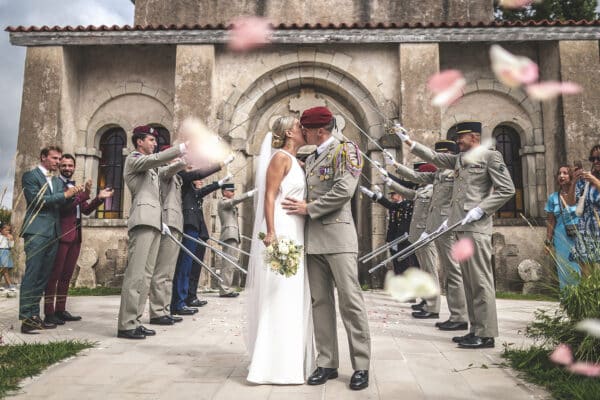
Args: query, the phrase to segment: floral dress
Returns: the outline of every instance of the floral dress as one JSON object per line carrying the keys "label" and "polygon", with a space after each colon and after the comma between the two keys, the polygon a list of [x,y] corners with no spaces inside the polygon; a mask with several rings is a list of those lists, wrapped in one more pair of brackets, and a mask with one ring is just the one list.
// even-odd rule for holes
{"label": "floral dress", "polygon": [[600,262],[600,193],[594,185],[590,184],[587,194],[584,193],[586,181],[580,179],[576,185],[576,200],[578,204],[581,197],[585,195],[583,213],[579,218],[578,229],[579,233],[574,247],[571,253],[571,259],[581,263],[596,263]]}

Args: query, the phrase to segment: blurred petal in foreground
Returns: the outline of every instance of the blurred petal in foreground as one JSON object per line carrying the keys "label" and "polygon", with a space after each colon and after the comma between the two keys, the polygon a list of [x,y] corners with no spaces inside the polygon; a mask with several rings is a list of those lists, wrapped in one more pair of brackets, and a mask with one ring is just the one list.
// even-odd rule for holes
{"label": "blurred petal in foreground", "polygon": [[229,34],[229,40],[228,45],[231,50],[240,52],[247,51],[261,47],[269,43],[271,40],[272,29],[269,20],[259,17],[241,17],[234,20],[231,24],[231,28]]}
{"label": "blurred petal in foreground", "polygon": [[540,101],[549,100],[564,94],[574,94],[582,92],[582,87],[575,83],[570,82],[548,81],[538,83],[529,85],[526,88],[528,95],[533,99]]}
{"label": "blurred petal in foreground", "polygon": [[568,370],[576,374],[591,377],[600,377],[600,364],[595,364],[584,362],[577,362],[572,364],[567,367]]}
{"label": "blurred petal in foreground", "polygon": [[196,118],[191,117],[185,119],[182,123],[179,129],[179,136],[180,140],[187,142],[188,146],[186,156],[188,163],[199,169],[210,168],[211,164],[222,162],[231,154],[230,146],[225,142],[215,133],[210,130],[206,125]]}
{"label": "blurred petal in foreground", "polygon": [[532,4],[533,3],[539,3],[542,1],[540,0],[499,0],[498,4],[501,8],[510,9],[515,9],[524,8]]}
{"label": "blurred petal in foreground", "polygon": [[493,139],[485,139],[480,145],[464,153],[463,152],[462,161],[466,164],[474,164],[482,161],[484,153],[491,148],[493,148],[495,144]]}
{"label": "blurred petal in foreground", "polygon": [[583,331],[592,336],[600,338],[600,319],[586,319],[581,321],[576,325],[576,329]]}
{"label": "blurred petal in foreground", "polygon": [[563,344],[559,344],[551,354],[549,358],[553,362],[557,364],[566,365],[571,365],[573,362],[573,357],[571,349],[568,345]]}
{"label": "blurred petal in foreground", "polygon": [[445,70],[430,77],[428,81],[428,87],[431,92],[435,94],[431,104],[440,107],[448,106],[462,96],[462,91],[466,84],[466,80],[461,72],[457,70]]}
{"label": "blurred petal in foreground", "polygon": [[499,45],[492,45],[490,49],[491,66],[494,73],[499,81],[508,87],[515,88],[525,84],[534,83],[538,78],[538,65],[526,57],[520,56],[516,56],[507,51]]}
{"label": "blurred petal in foreground", "polygon": [[473,240],[467,237],[464,237],[454,243],[451,250],[451,256],[455,261],[459,262],[463,262],[469,259],[473,256],[474,252],[474,247]]}
{"label": "blurred petal in foreground", "polygon": [[438,286],[430,274],[415,268],[410,268],[400,275],[396,275],[390,270],[386,276],[384,288],[394,298],[400,301],[404,301],[418,297],[423,298],[431,298],[436,296],[440,293]]}

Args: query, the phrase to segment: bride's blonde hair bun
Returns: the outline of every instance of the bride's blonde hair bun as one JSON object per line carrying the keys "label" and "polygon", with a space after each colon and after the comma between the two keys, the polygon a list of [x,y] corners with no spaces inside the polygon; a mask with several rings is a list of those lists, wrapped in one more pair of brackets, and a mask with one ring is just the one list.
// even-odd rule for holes
{"label": "bride's blonde hair bun", "polygon": [[273,135],[271,144],[273,148],[281,148],[284,146],[286,139],[285,132],[293,127],[296,118],[292,116],[283,116],[276,119],[273,124],[272,129]]}

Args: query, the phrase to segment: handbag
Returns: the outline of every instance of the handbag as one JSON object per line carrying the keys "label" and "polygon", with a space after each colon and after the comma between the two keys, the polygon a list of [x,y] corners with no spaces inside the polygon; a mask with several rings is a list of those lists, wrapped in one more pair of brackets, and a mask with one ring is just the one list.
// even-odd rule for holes
{"label": "handbag", "polygon": [[567,236],[571,237],[572,238],[576,237],[578,234],[578,229],[577,224],[572,223],[568,224],[566,223],[567,219],[565,217],[563,204],[564,200],[560,194],[559,193],[559,198],[558,200],[561,211],[561,214],[565,220],[565,229]]}

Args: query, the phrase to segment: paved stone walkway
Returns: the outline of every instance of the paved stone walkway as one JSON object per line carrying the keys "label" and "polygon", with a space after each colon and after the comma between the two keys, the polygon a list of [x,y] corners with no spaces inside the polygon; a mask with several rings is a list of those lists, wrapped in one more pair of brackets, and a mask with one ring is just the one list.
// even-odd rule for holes
{"label": "paved stone walkway", "polygon": [[548,395],[544,391],[520,380],[511,369],[499,366],[504,342],[522,345],[528,343],[522,334],[535,309],[555,307],[553,303],[506,300],[497,300],[501,331],[495,349],[477,350],[459,350],[450,340],[453,332],[441,332],[433,327],[434,320],[414,320],[410,315],[410,305],[396,302],[381,291],[365,292],[370,323],[373,349],[370,388],[355,393],[347,388],[352,371],[349,360],[344,328],[338,318],[338,327],[341,357],[340,377],[321,386],[294,385],[286,386],[251,385],[245,382],[248,360],[243,343],[241,318],[243,311],[244,294],[236,299],[221,299],[215,293],[203,296],[210,302],[199,313],[174,326],[157,328],[157,336],[141,341],[116,339],[116,318],[120,297],[74,297],[69,300],[69,309],[74,313],[83,315],[84,319],[35,336],[21,335],[16,317],[17,299],[0,300],[0,322],[5,343],[75,339],[87,339],[97,342],[96,347],[51,367],[40,376],[25,381],[22,390],[14,399],[103,399],[220,399],[316,400],[321,399],[392,399],[414,400],[429,399],[459,400],[466,399],[547,399]]}

